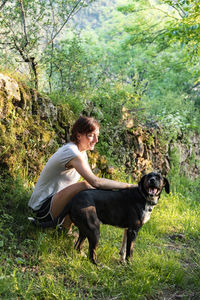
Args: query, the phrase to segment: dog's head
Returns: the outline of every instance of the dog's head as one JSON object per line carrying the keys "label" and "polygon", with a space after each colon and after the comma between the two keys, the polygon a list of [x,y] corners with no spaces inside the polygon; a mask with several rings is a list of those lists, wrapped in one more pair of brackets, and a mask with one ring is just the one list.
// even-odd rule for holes
{"label": "dog's head", "polygon": [[152,172],[148,174],[143,176],[138,185],[140,190],[145,197],[145,199],[153,205],[157,204],[158,201],[160,197],[163,187],[165,187],[165,192],[169,194],[170,190],[170,186],[168,180],[164,177],[163,177],[159,174],[160,173]]}

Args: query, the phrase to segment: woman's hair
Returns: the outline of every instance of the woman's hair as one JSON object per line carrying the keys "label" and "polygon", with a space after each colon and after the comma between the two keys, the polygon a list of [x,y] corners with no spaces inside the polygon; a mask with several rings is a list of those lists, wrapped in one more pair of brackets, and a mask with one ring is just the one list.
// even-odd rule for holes
{"label": "woman's hair", "polygon": [[86,134],[90,133],[100,127],[98,121],[91,117],[80,116],[76,122],[74,124],[71,131],[70,140],[73,142],[78,143],[78,140],[77,135],[80,134]]}

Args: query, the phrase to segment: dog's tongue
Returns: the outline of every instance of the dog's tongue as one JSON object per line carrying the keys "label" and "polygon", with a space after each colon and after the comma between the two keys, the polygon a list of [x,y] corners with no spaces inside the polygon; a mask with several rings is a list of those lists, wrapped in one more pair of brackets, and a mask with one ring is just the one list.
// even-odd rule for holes
{"label": "dog's tongue", "polygon": [[150,186],[149,190],[149,194],[153,196],[156,195],[156,194],[158,190],[155,188],[151,188]]}

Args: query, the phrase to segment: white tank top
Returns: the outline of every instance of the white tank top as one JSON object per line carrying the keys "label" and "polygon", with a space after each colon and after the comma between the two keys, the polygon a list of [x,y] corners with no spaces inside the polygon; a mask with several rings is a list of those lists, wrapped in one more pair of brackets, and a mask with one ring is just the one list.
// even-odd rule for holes
{"label": "white tank top", "polygon": [[88,157],[87,156],[86,151],[80,152],[76,144],[69,142],[58,149],[50,158],[42,171],[36,184],[35,188],[29,201],[27,205],[34,210],[38,210],[42,205],[47,197],[52,195],[58,192],[68,186],[80,180],[80,174],[74,168],[66,169],[66,164],[71,160],[76,157],[81,155],[84,159],[88,161]]}

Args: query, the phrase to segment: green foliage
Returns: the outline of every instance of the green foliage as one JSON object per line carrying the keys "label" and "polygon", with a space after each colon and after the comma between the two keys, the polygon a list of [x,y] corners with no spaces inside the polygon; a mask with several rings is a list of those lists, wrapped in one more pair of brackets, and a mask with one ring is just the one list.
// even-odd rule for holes
{"label": "green foliage", "polygon": [[168,175],[169,176],[169,180],[173,183],[172,186],[172,191],[174,192],[178,192],[183,195],[187,197],[188,201],[191,201],[192,204],[193,202],[194,204],[193,199],[197,200],[199,196],[200,188],[200,180],[199,176],[193,179],[190,178],[181,174],[181,163],[180,165],[181,158],[181,154],[179,149],[175,147],[173,148],[172,148],[169,154],[170,156],[170,171]]}
{"label": "green foliage", "polygon": [[[197,108],[199,99],[197,90],[196,95],[192,87],[196,86],[198,90],[198,65],[192,63],[186,50],[177,40],[172,43],[167,37],[170,28],[169,23],[175,22],[175,19],[169,14],[174,11],[169,9],[169,6],[163,5],[157,1],[150,5],[148,0],[142,3],[134,1],[133,5],[119,8],[125,15],[128,21],[124,28],[127,33],[124,39],[124,45],[125,53],[131,52],[134,58],[134,72],[140,73],[140,80],[148,83],[148,87],[142,98],[145,109],[146,118],[156,120],[164,126],[166,131],[177,132],[182,130],[184,131],[190,129],[198,131],[199,110]],[[172,1],[176,7],[185,3],[185,1],[176,2]],[[188,40],[192,42],[192,37],[187,36]]]}
{"label": "green foliage", "polygon": [[[80,26],[77,31],[69,24],[67,35],[63,32],[62,38],[49,42],[57,31],[72,7],[73,1],[68,3],[68,12],[63,12],[63,2],[56,6],[57,2],[37,3],[32,4],[28,1],[23,2],[27,20],[33,21],[33,10],[39,5],[40,9],[35,12],[39,19],[38,24],[34,24],[37,54],[43,80],[40,82],[55,104],[67,103],[77,116],[82,113],[96,117],[101,123],[101,133],[98,150],[108,158],[109,162],[115,165],[124,164],[128,150],[132,156],[135,147],[128,149],[124,146],[127,136],[127,132],[125,126],[123,110],[128,112],[135,126],[139,124],[146,125],[158,123],[159,128],[162,128],[162,142],[166,144],[180,136],[182,132],[199,131],[198,121],[199,117],[199,94],[198,90],[199,84],[198,73],[199,69],[193,62],[188,60],[189,56],[185,48],[177,40],[172,43],[167,35],[169,31],[169,22],[176,21],[170,14],[174,16],[176,9],[169,10],[169,4],[156,2],[142,1],[132,1],[130,5],[126,6],[126,2],[112,1],[112,6],[102,1],[95,4],[95,8],[88,7],[86,13],[88,20],[83,20],[81,24],[86,23],[82,31]],[[15,34],[25,39],[25,32],[19,25],[22,20],[22,9],[13,3],[14,11],[5,5],[2,11],[6,11],[10,23],[12,15],[16,15],[14,26],[18,26]],[[47,40],[40,51],[39,46],[42,42],[40,33],[37,32],[36,27],[44,23],[43,32],[47,32]],[[98,15],[99,25],[89,24],[93,14]],[[123,7],[117,10],[115,9],[117,3],[122,3]],[[65,132],[63,128],[59,129],[64,137]],[[30,48],[29,55],[36,54]],[[84,10],[79,14],[84,18]],[[186,6],[189,4],[181,2],[180,4]],[[31,33],[31,29],[28,25],[27,30]],[[54,14],[55,20],[51,19]],[[4,54],[3,59],[7,59]]]}
{"label": "green foliage", "polygon": [[71,39],[63,40],[55,45],[53,52],[51,44],[46,50],[45,56],[43,60],[44,67],[46,68],[47,81],[49,82],[49,88],[50,92],[55,91],[60,92],[66,95],[71,94],[78,94],[82,92],[88,88],[89,84],[89,77],[88,75],[90,72],[92,61],[86,54],[86,52],[82,45],[81,39],[74,34]]}
{"label": "green foliage", "polygon": [[[191,130],[199,132],[198,121],[199,117],[198,100],[198,67],[188,60],[189,56],[185,48],[177,42],[171,43],[167,37],[168,27],[172,19],[168,12],[169,7],[158,3],[149,5],[149,1],[134,1],[131,5],[122,7],[118,10],[111,10],[102,3],[100,26],[87,26],[81,33],[81,39],[76,35],[57,44],[54,52],[55,56],[50,56],[51,48],[47,56],[46,64],[52,87],[51,96],[59,102],[63,101],[68,103],[77,116],[81,113],[94,116],[101,121],[101,136],[98,148],[112,163],[118,164],[118,155],[123,156],[123,139],[125,135],[125,129],[122,123],[122,107],[130,111],[135,124],[144,124],[159,123],[164,131],[165,141],[175,140],[181,131],[186,132]],[[97,7],[92,14],[99,13]],[[197,85],[197,92],[192,88]],[[107,14],[109,10],[110,19]]]}
{"label": "green foliage", "polygon": [[[159,1],[151,2],[145,1],[133,1],[127,5],[123,0],[123,6],[116,10],[116,5],[122,3],[121,1],[113,1],[108,5],[104,0],[78,13],[82,20],[77,31],[73,29],[71,24],[65,23],[71,16],[76,1],[61,1],[47,2],[35,1],[33,5],[31,1],[18,1],[24,5],[20,6],[15,0],[9,7],[10,0],[2,8],[0,19],[2,27],[2,42],[5,47],[2,54],[2,62],[7,62],[11,65],[21,56],[35,72],[41,74],[40,86],[50,93],[55,102],[67,102],[78,116],[81,112],[96,115],[106,123],[115,126],[117,118],[120,125],[120,104],[131,110],[141,112],[134,114],[142,120],[159,121],[166,129],[181,130],[198,130],[198,124],[199,112],[198,105],[199,68],[190,57],[182,39],[187,39],[188,45],[198,42],[198,23],[199,9],[197,1]],[[14,33],[10,29],[9,36],[5,35],[3,29],[6,25],[18,28]],[[62,24],[68,24],[68,34],[59,35]],[[15,55],[8,51],[10,43],[15,43]],[[183,32],[179,30],[183,25],[191,28]],[[99,21],[98,26],[93,22],[94,15]],[[194,50],[193,56],[198,58],[198,51]],[[75,13],[85,2],[81,1]],[[73,24],[79,22],[77,17]],[[59,36],[63,39],[53,39]],[[114,120],[109,116],[114,114]],[[43,35],[47,37],[44,42]],[[88,20],[83,20],[86,15]],[[199,47],[194,45],[195,50]],[[190,33],[192,29],[195,34]]]}
{"label": "green foliage", "polygon": [[1,29],[0,33],[1,39],[1,44],[4,47],[2,52],[4,56],[8,55],[12,57],[14,54],[15,60],[15,65],[19,66],[20,71],[21,59],[26,67],[30,69],[30,73],[34,81],[35,87],[38,90],[39,72],[39,68],[41,68],[41,60],[45,53],[44,49],[51,45],[51,57],[53,54],[55,40],[63,30],[73,15],[77,13],[80,9],[93,1],[85,1],[65,0],[61,1],[57,0],[51,1],[33,1],[27,0],[25,1],[19,0],[12,1],[8,0],[1,6],[0,17],[0,25]]}
{"label": "green foliage", "polygon": [[168,28],[166,36],[167,36],[170,42],[178,41],[182,47],[186,46],[188,50],[191,54],[191,59],[194,55],[194,58],[200,54],[199,50],[200,34],[199,26],[200,10],[200,1],[192,0],[181,0],[175,1],[169,0],[165,0],[161,1],[169,5],[173,9],[175,17],[170,21],[169,20]]}
{"label": "green foliage", "polygon": [[84,103],[84,99],[81,99],[80,95],[67,93],[69,94],[65,95],[67,94],[60,92],[56,91],[49,94],[49,97],[54,104],[57,105],[61,105],[67,103],[75,115],[76,116],[78,117],[84,109],[85,107]]}

